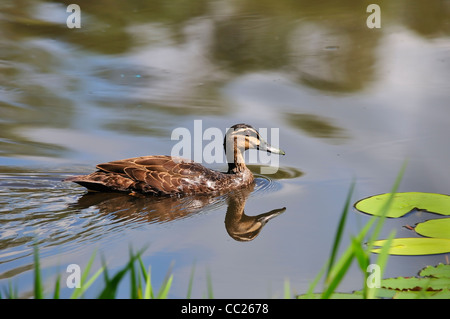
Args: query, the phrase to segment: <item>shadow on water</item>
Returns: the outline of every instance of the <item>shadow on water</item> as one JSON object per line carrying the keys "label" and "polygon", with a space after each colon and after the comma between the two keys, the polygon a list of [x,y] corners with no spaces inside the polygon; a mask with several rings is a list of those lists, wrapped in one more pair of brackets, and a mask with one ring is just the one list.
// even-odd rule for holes
{"label": "shadow on water", "polygon": [[223,195],[197,195],[179,198],[175,197],[132,196],[128,194],[112,193],[105,193],[89,192],[82,195],[75,204],[70,204],[70,208],[84,210],[94,206],[98,211],[98,213],[104,216],[112,216],[114,221],[132,221],[138,223],[162,223],[173,222],[184,218],[191,217],[207,210],[220,209],[223,205],[227,205],[225,220],[225,226],[228,233],[232,238],[238,241],[249,241],[255,239],[268,221],[284,212],[286,208],[275,209],[268,212],[253,216],[249,216],[245,214],[244,210],[246,202],[251,194],[256,190],[265,188],[269,186],[272,182],[260,178],[258,182],[247,187],[230,192]]}

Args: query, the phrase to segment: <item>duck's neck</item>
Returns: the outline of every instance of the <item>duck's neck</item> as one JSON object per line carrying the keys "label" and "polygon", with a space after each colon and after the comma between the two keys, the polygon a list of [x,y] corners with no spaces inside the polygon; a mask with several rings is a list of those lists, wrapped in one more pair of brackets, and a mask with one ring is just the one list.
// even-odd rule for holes
{"label": "duck's neck", "polygon": [[[244,159],[242,153],[239,149],[234,149],[233,160],[228,159],[228,170],[227,174],[236,174],[241,173],[248,169],[245,164]],[[227,157],[228,158],[228,154]]]}

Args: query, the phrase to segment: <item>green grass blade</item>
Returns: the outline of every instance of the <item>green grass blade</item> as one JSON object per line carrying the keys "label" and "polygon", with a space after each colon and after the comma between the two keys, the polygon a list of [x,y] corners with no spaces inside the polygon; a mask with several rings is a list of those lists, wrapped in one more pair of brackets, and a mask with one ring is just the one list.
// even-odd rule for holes
{"label": "green grass blade", "polygon": [[167,281],[165,281],[163,285],[161,287],[157,297],[159,299],[166,299],[168,296],[169,290],[170,290],[173,278],[173,274],[172,276],[171,274]]}
{"label": "green grass blade", "polygon": [[[368,274],[367,273],[367,267],[369,266],[370,262],[370,255],[367,251],[363,249],[362,244],[363,246],[363,242],[361,241],[356,240],[356,238],[352,237],[351,242],[352,248],[355,258],[358,262],[358,263],[360,270],[361,274],[362,272],[364,278],[364,282],[366,282]],[[367,285],[364,285],[362,291],[363,298],[365,299],[367,294]]]}
{"label": "green grass blade", "polygon": [[341,216],[336,233],[330,258],[328,267],[327,272],[327,279],[333,266],[335,259],[339,246],[342,236],[345,225],[345,223],[349,209],[350,205],[351,197],[353,193],[355,182],[352,182],[352,183],[348,192],[344,207],[342,211]]}
{"label": "green grass blade", "polygon": [[40,272],[39,253],[37,244],[34,244],[34,295],[35,299],[43,299],[44,295],[43,292],[42,281]]}
{"label": "green grass blade", "polygon": [[368,265],[369,265],[370,261],[370,259],[368,253],[364,250],[362,246],[362,242],[355,239],[357,238],[353,237],[352,236],[351,241],[352,249],[355,257],[358,262],[359,267],[361,271],[361,272],[365,273]]}
{"label": "green grass blade", "polygon": [[53,299],[59,299],[60,297],[60,280],[61,276],[59,274],[55,283],[54,293],[53,295]]}
{"label": "green grass blade", "polygon": [[134,262],[140,256],[140,252],[136,255],[132,256],[126,266],[119,271],[113,278],[109,279],[107,275],[106,274],[105,281],[105,286],[98,298],[101,299],[114,299],[116,295],[117,291],[117,289],[121,281],[126,274],[131,268]]}
{"label": "green grass blade", "polygon": [[[130,298],[133,299],[138,299],[138,295],[136,279],[136,273],[134,265],[134,263],[131,263],[130,268]],[[133,256],[133,254],[131,250],[130,251],[130,260]]]}
{"label": "green grass blade", "polygon": [[211,274],[208,268],[207,270],[207,294],[209,299],[214,299],[212,284]]}
{"label": "green grass blade", "polygon": [[85,267],[85,269],[82,274],[81,277],[81,285],[83,285],[86,280],[91,268],[96,255],[96,251],[94,251],[91,256],[88,262]]}
{"label": "green grass blade", "polygon": [[291,299],[291,292],[290,283],[288,279],[286,278],[284,282],[284,299]]}
{"label": "green grass blade", "polygon": [[103,266],[87,281],[83,284],[82,284],[80,288],[75,288],[75,290],[70,298],[72,299],[76,299],[83,295],[83,294],[93,283],[100,275],[105,269],[105,267]]}
{"label": "green grass blade", "polygon": [[149,273],[149,272],[147,273],[147,272],[141,257],[139,256],[138,260],[141,270],[142,273],[144,278],[144,281],[147,281],[147,276]]}
{"label": "green grass blade", "polygon": [[330,279],[327,287],[323,293],[321,297],[323,299],[329,299],[345,275],[349,268],[354,257],[353,252],[349,255],[346,255],[345,258],[341,259],[340,265],[338,269],[335,271],[333,277],[330,277]]}
{"label": "green grass blade", "polygon": [[[11,280],[8,280],[8,288],[4,288],[5,296],[5,298],[12,299],[18,299],[18,293],[17,286],[15,289]],[[0,299],[3,299],[3,297],[0,290]]]}
{"label": "green grass blade", "polygon": [[92,266],[94,260],[96,255],[96,251],[94,251],[85,267],[84,271],[82,273],[80,280],[80,288],[75,288],[71,296],[70,295],[70,299],[76,299],[82,296],[82,295],[89,287],[95,280],[106,268],[105,266],[101,267],[86,283],[86,281]]}
{"label": "green grass blade", "polygon": [[189,281],[187,295],[186,299],[190,299],[191,297],[192,290],[193,284],[194,275],[195,271],[195,261],[192,268]]}
{"label": "green grass blade", "polygon": [[[149,265],[148,271],[145,276],[146,284],[144,296],[144,299],[152,299],[154,298],[153,291],[151,284],[151,268]],[[144,270],[145,272],[145,269]]]}
{"label": "green grass blade", "polygon": [[[349,259],[353,258],[353,249],[352,245],[349,245],[342,255],[340,259],[338,260],[330,271],[329,277],[335,277],[340,270],[341,269],[349,262]],[[358,241],[362,241],[366,236],[369,231],[375,222],[376,221],[376,217],[374,216],[369,220],[360,232],[359,234],[355,236],[355,240]]]}
{"label": "green grass blade", "polygon": [[140,267],[145,283],[145,288],[143,294],[143,298],[146,299],[153,299],[154,297],[153,290],[151,284],[151,269],[150,265],[147,272],[143,262],[141,257],[139,256],[138,260]]}
{"label": "green grass blade", "polygon": [[328,263],[329,265],[329,260],[321,269],[313,281],[310,285],[306,294],[305,293],[305,298],[308,299],[313,299],[314,297],[314,290],[320,280],[325,273]]}
{"label": "green grass blade", "polygon": [[171,284],[173,275],[171,274],[172,272],[173,267],[174,263],[172,262],[166,274],[162,284],[156,298],[159,299],[163,298],[160,296],[164,293],[162,292],[168,288],[166,287],[170,288],[170,283],[168,287],[169,280]]}
{"label": "green grass blade", "polygon": [[[379,275],[381,280],[383,277],[383,275],[386,264],[389,257],[389,250],[391,246],[391,244],[395,236],[396,232],[397,231],[393,230],[387,239],[386,243],[381,249],[376,263],[380,268],[380,273]],[[376,298],[377,292],[378,287],[369,288],[366,282],[367,292],[367,294],[365,295],[367,299],[372,299]]]}
{"label": "green grass blade", "polygon": [[385,205],[383,206],[381,216],[379,216],[378,222],[374,228],[374,230],[370,238],[367,250],[370,251],[372,248],[372,243],[375,241],[379,234],[384,224],[385,219],[389,209],[391,205],[395,195],[397,192],[407,166],[407,161],[405,161],[402,166],[391,189],[390,195]]}

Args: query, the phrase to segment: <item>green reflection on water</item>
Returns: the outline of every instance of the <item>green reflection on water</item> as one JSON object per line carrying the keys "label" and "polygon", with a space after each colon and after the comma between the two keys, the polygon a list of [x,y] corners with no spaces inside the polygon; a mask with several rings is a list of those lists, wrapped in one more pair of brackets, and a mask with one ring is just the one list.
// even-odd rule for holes
{"label": "green reflection on water", "polygon": [[[191,115],[216,116],[223,117],[235,111],[221,94],[221,88],[238,75],[253,71],[277,71],[295,80],[300,85],[326,92],[359,92],[376,79],[376,54],[382,35],[394,24],[402,24],[426,38],[446,36],[450,33],[448,6],[440,1],[419,1],[377,2],[382,8],[383,28],[369,32],[364,25],[367,14],[364,5],[353,1],[239,1],[154,1],[114,1],[107,4],[88,2],[82,4],[82,28],[74,30],[65,27],[66,7],[71,1],[7,1],[0,4],[2,11],[0,44],[2,48],[1,65],[2,71],[0,99],[2,114],[0,125],[2,136],[0,143],[2,156],[69,156],[65,147],[36,142],[20,133],[24,129],[40,127],[85,129],[93,127],[122,134],[162,136],[181,119]],[[322,126],[316,120],[301,128],[314,134]],[[94,121],[83,122],[92,116]],[[341,132],[340,128],[332,128],[336,132]],[[181,60],[179,67],[173,63]],[[131,113],[127,106],[133,106]]]}

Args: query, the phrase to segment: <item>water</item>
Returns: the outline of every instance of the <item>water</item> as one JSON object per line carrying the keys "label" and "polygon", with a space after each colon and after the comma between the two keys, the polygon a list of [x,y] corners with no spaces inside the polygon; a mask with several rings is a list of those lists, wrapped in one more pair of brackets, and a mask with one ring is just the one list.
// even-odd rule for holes
{"label": "water", "polygon": [[[409,163],[399,190],[449,193],[450,185],[448,144],[450,109],[450,6],[440,1],[381,2],[382,28],[368,29],[366,7],[352,2],[315,2],[189,1],[115,2],[111,5],[81,4],[81,29],[66,28],[66,5],[51,1],[3,1],[0,5],[0,226],[0,287],[13,282],[25,298],[32,292],[33,242],[39,242],[44,277],[51,291],[57,273],[64,275],[67,265],[75,263],[83,267],[95,250],[98,255],[94,268],[99,267],[103,255],[112,271],[126,264],[131,246],[135,251],[145,246],[144,263],[150,265],[157,286],[171,267],[174,277],[171,297],[185,297],[191,269],[197,267],[192,296],[200,297],[206,294],[206,273],[211,273],[215,297],[281,297],[285,278],[298,293],[304,293],[328,256],[347,191],[354,177],[357,182],[353,201],[389,191],[405,159]],[[250,194],[202,199],[164,200],[105,195],[87,196],[83,188],[60,180],[72,175],[91,173],[97,163],[143,155],[169,154],[176,141],[170,140],[173,129],[184,126],[193,132],[194,120],[202,120],[203,128],[216,127],[222,130],[236,123],[247,122],[257,128],[279,128],[279,145],[287,154],[279,159],[280,170],[274,175],[258,175],[257,182]],[[241,205],[245,203],[245,216],[253,216],[287,208],[267,223],[251,241],[240,241],[230,220],[238,220]],[[446,254],[426,257],[390,257],[385,276],[412,276],[425,265],[446,261]],[[397,237],[412,236],[403,226],[433,217],[417,211],[405,219],[388,221],[383,236],[397,228]],[[354,266],[339,290],[348,291],[361,288],[362,277]],[[355,234],[366,221],[368,216],[352,212],[345,232]],[[101,288],[100,281],[87,296],[95,296]],[[122,287],[119,296],[128,297],[128,287]],[[225,164],[208,165],[224,171]],[[62,296],[70,296],[70,289],[65,288]],[[259,165],[251,168],[258,174]]]}

